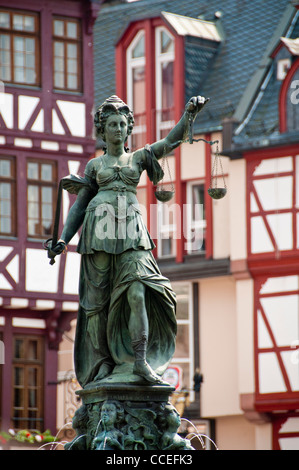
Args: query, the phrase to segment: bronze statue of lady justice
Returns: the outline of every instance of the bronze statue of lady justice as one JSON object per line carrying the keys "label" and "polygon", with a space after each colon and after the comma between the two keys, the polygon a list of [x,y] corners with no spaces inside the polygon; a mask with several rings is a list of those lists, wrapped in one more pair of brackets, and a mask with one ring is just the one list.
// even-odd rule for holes
{"label": "bronze statue of lady justice", "polygon": [[77,250],[81,255],[79,290],[79,307],[76,330],[75,349],[75,370],[78,381],[83,388],[88,384],[105,380],[115,376],[126,383],[131,377],[148,384],[163,384],[161,377],[174,354],[176,333],[176,298],[168,279],[162,275],[152,254],[154,244],[143,221],[136,196],[136,188],[144,169],[155,185],[164,175],[158,161],[186,139],[190,126],[207,101],[201,95],[190,99],[180,120],[164,139],[130,153],[124,145],[133,128],[134,120],[132,111],[118,96],[111,96],[97,110],[94,120],[97,133],[106,143],[105,153],[88,161],[83,178],[71,176],[64,179],[63,188],[78,195],[69,212],[60,239],[49,250],[49,258],[63,253],[68,243],[82,226],[80,238]]}

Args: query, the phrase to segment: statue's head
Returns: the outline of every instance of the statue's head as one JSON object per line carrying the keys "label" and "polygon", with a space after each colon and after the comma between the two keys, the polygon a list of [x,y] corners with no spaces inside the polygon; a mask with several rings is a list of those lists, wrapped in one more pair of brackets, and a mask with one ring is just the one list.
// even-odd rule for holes
{"label": "statue's head", "polygon": [[127,121],[127,136],[129,136],[132,132],[134,124],[134,120],[133,113],[126,103],[123,102],[120,98],[115,95],[113,95],[105,100],[103,104],[99,107],[95,114],[94,118],[94,122],[96,130],[97,136],[101,137],[105,142],[105,128],[106,122],[109,116],[113,114],[120,114],[126,117]]}
{"label": "statue's head", "polygon": [[176,430],[180,425],[181,421],[180,416],[177,410],[172,404],[168,403],[166,404],[162,404],[161,406],[160,419],[160,423],[161,429],[165,430],[168,429],[168,430],[172,429]]}
{"label": "statue's head", "polygon": [[124,410],[122,406],[119,401],[113,400],[106,400],[103,404],[103,405],[101,409],[101,419],[104,424],[111,424],[120,422],[124,417]]}

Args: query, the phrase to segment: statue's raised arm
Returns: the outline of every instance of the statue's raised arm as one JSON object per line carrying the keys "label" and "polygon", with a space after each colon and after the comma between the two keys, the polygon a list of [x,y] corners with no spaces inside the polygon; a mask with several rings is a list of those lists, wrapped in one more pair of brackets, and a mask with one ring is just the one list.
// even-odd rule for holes
{"label": "statue's raised arm", "polygon": [[171,152],[175,148],[179,146],[182,142],[186,140],[192,130],[193,123],[198,113],[202,110],[205,105],[209,100],[201,96],[195,96],[190,99],[185,106],[185,110],[180,120],[169,133],[165,138],[158,141],[152,144],[151,147],[157,159],[159,159]]}

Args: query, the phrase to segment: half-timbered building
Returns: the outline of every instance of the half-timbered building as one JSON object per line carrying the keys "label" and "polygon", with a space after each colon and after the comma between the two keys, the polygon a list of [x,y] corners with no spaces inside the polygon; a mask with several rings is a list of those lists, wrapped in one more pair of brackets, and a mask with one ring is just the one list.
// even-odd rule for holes
{"label": "half-timbered building", "polygon": [[[3,2],[0,8],[0,196],[0,358],[2,362],[0,375],[1,427],[57,429],[57,378],[73,377],[72,344],[60,340],[76,318],[79,257],[76,251],[77,237],[70,242],[67,252],[50,265],[42,243],[52,236],[58,184],[61,177],[71,173],[83,174],[85,164],[95,151],[92,126],[93,107],[115,93],[134,109],[135,129],[127,145],[133,149],[163,137],[180,117],[186,102],[192,95],[203,95],[211,99],[194,124],[194,143],[186,142],[164,161],[165,184],[175,188],[175,198],[166,204],[155,201],[156,188],[143,175],[138,190],[138,198],[149,230],[156,243],[155,255],[162,272],[170,279],[177,296],[178,333],[176,351],[166,377],[178,387],[172,398],[182,415],[182,432],[198,431],[211,437],[220,449],[299,449],[298,298],[298,243],[299,65],[298,58],[299,14],[297,1],[280,0],[260,2],[172,0],[107,1],[101,2],[68,0]],[[207,193],[218,151],[222,157],[217,182],[227,186],[227,194],[222,200],[212,200]],[[73,200],[69,193],[63,193],[61,225]],[[59,426],[65,423],[62,389],[58,387]],[[199,392],[193,376],[199,371],[203,377]],[[96,153],[102,153],[103,142],[97,140]],[[214,448],[213,442],[205,438],[207,448]]]}
{"label": "half-timbered building", "polygon": [[[94,104],[93,93],[93,43],[92,30],[100,2],[74,0],[4,1],[0,5],[0,239],[0,338],[3,352],[0,371],[0,410],[1,428],[50,430],[56,434],[58,348],[63,332],[69,329],[69,321],[75,316],[77,307],[78,256],[75,252],[75,239],[70,245],[66,256],[59,257],[54,265],[50,265],[43,243],[52,236],[59,179],[67,174],[80,172],[94,152],[93,125],[92,112]],[[67,193],[63,197],[62,220],[72,202]]]}

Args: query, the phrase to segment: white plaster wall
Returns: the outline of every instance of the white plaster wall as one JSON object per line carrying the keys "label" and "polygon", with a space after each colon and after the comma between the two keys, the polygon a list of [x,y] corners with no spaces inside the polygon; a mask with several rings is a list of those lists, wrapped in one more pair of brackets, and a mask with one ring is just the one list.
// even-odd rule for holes
{"label": "white plaster wall", "polygon": [[237,340],[237,356],[238,378],[238,389],[240,394],[246,394],[255,392],[254,374],[254,342],[253,319],[253,300],[254,296],[252,279],[236,280],[236,318]]}
{"label": "white plaster wall", "polygon": [[[228,194],[225,197],[219,200],[213,200],[213,259],[219,259],[226,258],[230,256],[230,225],[231,219],[229,211],[230,207]],[[210,197],[207,194],[206,197]]]}
{"label": "white plaster wall", "polygon": [[221,277],[217,278],[200,280],[199,302],[200,306],[200,350],[201,370],[204,377],[204,381],[201,391],[201,402],[202,416],[223,416],[241,413],[239,405],[238,378],[238,353],[237,330],[236,297],[236,289],[235,280],[231,277]]}
{"label": "white plaster wall", "polygon": [[227,197],[229,202],[230,224],[230,231],[229,235],[230,239],[230,254],[231,260],[236,260],[245,259],[247,256],[247,233],[246,210],[246,162],[242,159],[238,160],[230,161],[229,168],[229,184]]}
{"label": "white plaster wall", "polygon": [[[205,145],[203,141],[192,144],[184,143],[181,147],[181,177],[184,181],[184,179],[190,179],[205,178]],[[200,135],[195,138],[201,138],[204,137]]]}

